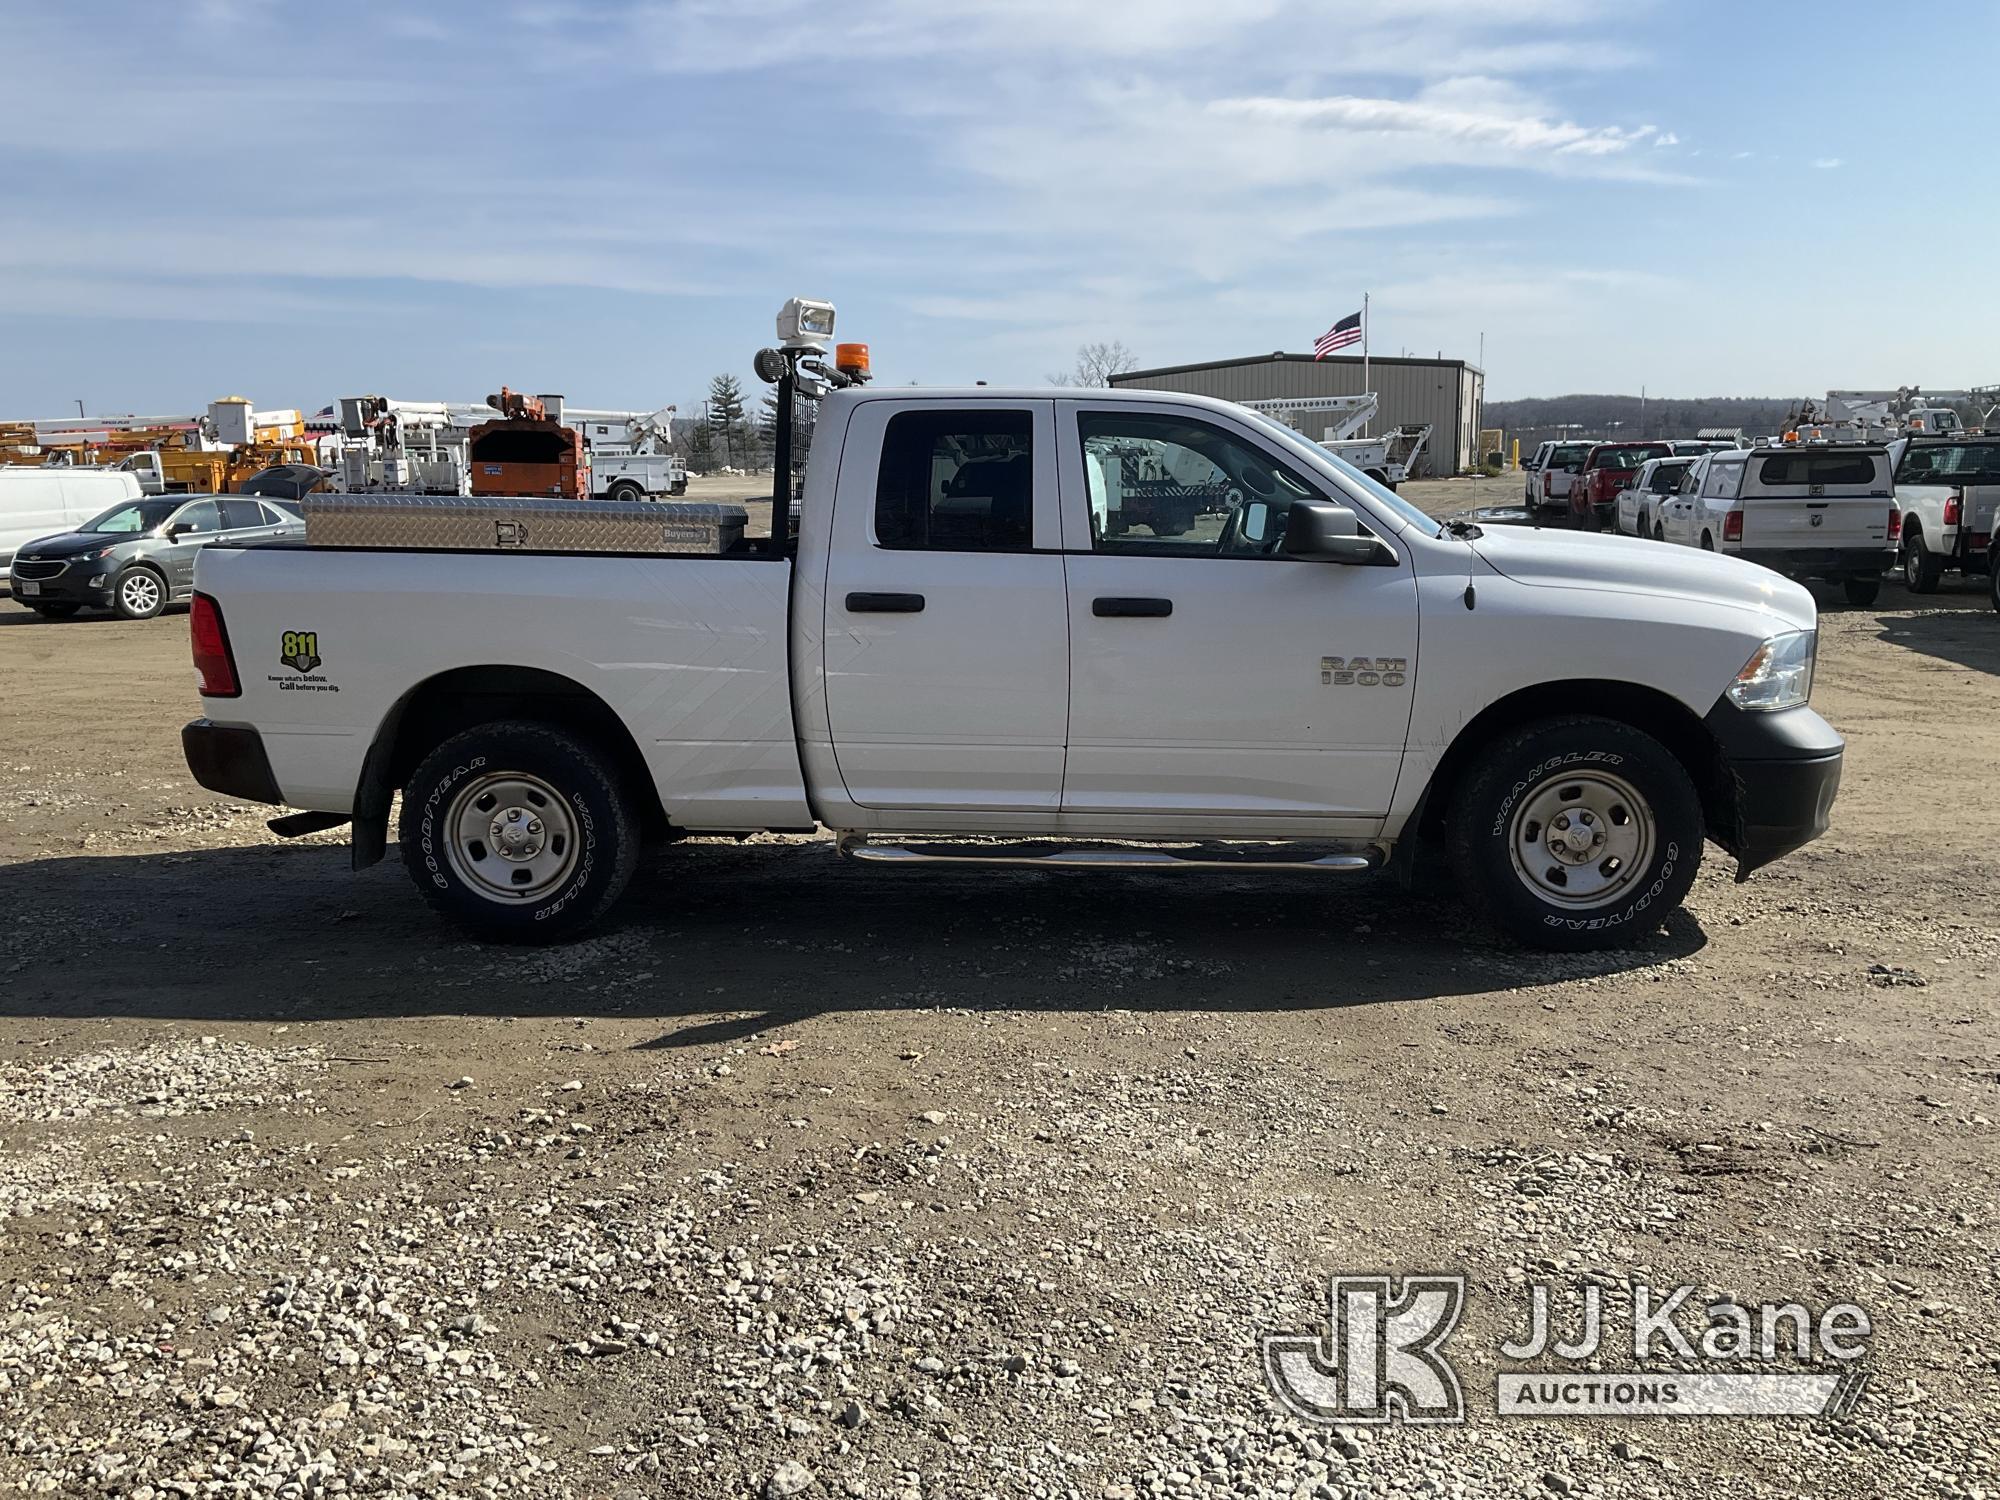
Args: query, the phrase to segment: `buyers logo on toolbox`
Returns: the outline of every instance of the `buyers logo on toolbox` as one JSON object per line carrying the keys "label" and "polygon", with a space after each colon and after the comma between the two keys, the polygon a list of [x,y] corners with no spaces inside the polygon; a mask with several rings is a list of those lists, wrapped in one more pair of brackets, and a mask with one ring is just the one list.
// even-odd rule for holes
{"label": "buyers logo on toolbox", "polygon": [[268,675],[266,680],[284,691],[339,692],[339,687],[314,671],[323,664],[316,631],[284,631],[281,637],[280,663],[293,671],[297,676]]}

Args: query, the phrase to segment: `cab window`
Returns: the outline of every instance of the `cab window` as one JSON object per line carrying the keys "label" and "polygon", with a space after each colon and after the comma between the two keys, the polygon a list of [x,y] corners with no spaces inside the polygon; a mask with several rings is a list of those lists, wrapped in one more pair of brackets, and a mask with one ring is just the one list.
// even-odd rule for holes
{"label": "cab window", "polygon": [[885,430],[875,510],[875,541],[883,548],[964,551],[1025,550],[1032,546],[1033,482],[1032,413],[1027,410],[903,411],[890,419]]}
{"label": "cab window", "polygon": [[1258,448],[1210,424],[1185,417],[1145,413],[1085,411],[1077,416],[1094,552],[1155,555],[1256,557],[1280,555],[1290,506],[1296,501],[1323,498],[1303,479]]}

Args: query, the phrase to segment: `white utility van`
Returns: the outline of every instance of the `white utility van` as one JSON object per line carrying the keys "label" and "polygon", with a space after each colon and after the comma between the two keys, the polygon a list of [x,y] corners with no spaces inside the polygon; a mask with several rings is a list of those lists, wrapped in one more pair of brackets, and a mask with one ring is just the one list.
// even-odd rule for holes
{"label": "white utility van", "polygon": [[0,466],[0,570],[6,567],[21,544],[74,529],[78,524],[119,503],[142,498],[142,489],[137,475],[107,470],[19,466]]}
{"label": "white utility van", "polygon": [[1848,603],[1863,607],[1875,602],[1884,572],[1894,562],[1902,520],[1893,494],[1889,452],[1880,444],[1811,444],[1717,452],[1695,460],[1675,494],[1661,497],[1657,510],[1660,539],[1742,558],[1797,580],[1821,579],[1842,584]]}

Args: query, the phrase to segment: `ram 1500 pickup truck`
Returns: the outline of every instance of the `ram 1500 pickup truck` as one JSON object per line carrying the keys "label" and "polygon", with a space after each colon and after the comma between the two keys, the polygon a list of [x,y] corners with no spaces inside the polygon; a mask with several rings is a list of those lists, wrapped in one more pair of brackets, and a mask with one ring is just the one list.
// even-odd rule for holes
{"label": "ram 1500 pickup truck", "polygon": [[[304,810],[272,824],[288,834],[350,822],[357,869],[382,857],[398,792],[401,858],[426,900],[478,936],[510,942],[569,938],[603,916],[630,881],[643,839],[826,828],[850,857],[913,868],[983,861],[1063,870],[1269,869],[1274,879],[1411,867],[1421,850],[1438,849],[1475,902],[1522,942],[1566,950],[1625,945],[1658,927],[1689,891],[1707,837],[1733,853],[1744,875],[1823,832],[1841,771],[1843,740],[1808,706],[1817,616],[1804,589],[1754,565],[1624,538],[1439,523],[1312,443],[1232,403],[1147,390],[998,390],[835,389],[822,399],[792,540],[784,494],[772,536],[739,540],[729,508],[310,496],[307,542],[203,550],[191,633],[206,714],[183,731],[190,768],[211,790]],[[1226,506],[1153,528],[1109,519],[1121,479],[1164,470],[1218,489]],[[630,518],[622,541],[595,533],[605,508]]]}

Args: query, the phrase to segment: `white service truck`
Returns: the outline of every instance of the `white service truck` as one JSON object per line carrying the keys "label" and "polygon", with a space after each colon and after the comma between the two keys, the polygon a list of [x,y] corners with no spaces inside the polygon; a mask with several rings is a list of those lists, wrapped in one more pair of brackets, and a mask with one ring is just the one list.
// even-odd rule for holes
{"label": "white service truck", "polygon": [[677,409],[672,405],[650,412],[595,410],[564,406],[560,420],[580,431],[590,463],[590,495],[623,502],[685,494],[689,480],[685,460],[673,448],[671,424]]}
{"label": "white service truck", "polygon": [[[292,835],[350,823],[357,869],[383,856],[396,794],[402,862],[442,914],[489,940],[546,941],[573,936],[602,917],[630,882],[644,839],[828,828],[854,859],[917,869],[982,863],[1102,872],[1189,870],[1406,874],[1437,849],[1474,901],[1520,941],[1561,950],[1625,945],[1656,929],[1688,893],[1707,838],[1734,853],[1742,877],[1825,831],[1844,742],[1809,705],[1817,616],[1806,590],[1745,562],[1618,537],[1438,523],[1296,433],[1227,401],[1146,390],[844,389],[816,354],[831,334],[831,308],[793,303],[757,368],[781,393],[823,394],[795,521],[790,487],[775,487],[771,536],[745,538],[734,506],[310,496],[306,542],[203,550],[190,631],[205,714],[182,734],[195,779],[218,793],[302,809],[271,826]],[[1094,481],[1136,444],[1208,475],[1238,498],[1185,531],[1106,527]]]}

